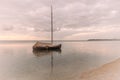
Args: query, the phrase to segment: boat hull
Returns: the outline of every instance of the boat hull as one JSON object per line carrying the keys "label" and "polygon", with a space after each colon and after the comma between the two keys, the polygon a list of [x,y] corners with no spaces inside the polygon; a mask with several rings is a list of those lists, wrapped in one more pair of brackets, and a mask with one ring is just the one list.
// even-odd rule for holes
{"label": "boat hull", "polygon": [[33,50],[57,50],[61,49],[61,44],[58,44],[54,45],[56,44],[46,43],[42,43],[38,42],[33,46]]}

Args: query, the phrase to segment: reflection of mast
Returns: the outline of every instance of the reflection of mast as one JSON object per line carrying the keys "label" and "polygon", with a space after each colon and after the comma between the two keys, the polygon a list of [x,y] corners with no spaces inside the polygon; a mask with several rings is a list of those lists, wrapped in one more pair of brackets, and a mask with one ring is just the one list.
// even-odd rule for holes
{"label": "reflection of mast", "polygon": [[53,68],[55,67],[54,64],[54,60],[53,62],[54,56],[54,54],[61,54],[62,50],[61,52],[61,49],[57,49],[59,50],[33,50],[33,54],[37,57],[44,57],[48,55],[49,55],[51,60],[50,67],[50,76],[51,80],[55,79],[54,78],[54,75],[53,77],[54,73]]}
{"label": "reflection of mast", "polygon": [[53,73],[54,62],[53,61],[53,53],[51,53],[51,73]]}

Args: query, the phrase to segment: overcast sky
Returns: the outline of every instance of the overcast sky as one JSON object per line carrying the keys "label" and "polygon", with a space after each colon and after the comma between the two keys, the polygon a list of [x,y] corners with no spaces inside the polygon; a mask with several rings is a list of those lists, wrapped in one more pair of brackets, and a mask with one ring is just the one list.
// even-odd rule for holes
{"label": "overcast sky", "polygon": [[[120,38],[120,0],[53,0],[54,16],[54,39],[72,39],[77,40],[81,39],[98,38]],[[48,39],[46,40],[50,39],[50,7],[51,1],[49,0],[0,0],[0,40],[7,40],[5,39],[12,40],[33,40],[38,39],[36,40]]]}

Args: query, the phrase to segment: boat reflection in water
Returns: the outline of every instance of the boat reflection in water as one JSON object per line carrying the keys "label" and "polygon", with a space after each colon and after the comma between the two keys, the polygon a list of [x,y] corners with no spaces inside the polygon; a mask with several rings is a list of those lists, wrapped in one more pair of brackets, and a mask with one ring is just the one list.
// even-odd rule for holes
{"label": "boat reflection in water", "polygon": [[62,50],[60,49],[57,49],[53,50],[33,50],[33,54],[38,57],[46,56],[49,55],[51,59],[50,63],[51,61],[51,72],[50,73],[52,77],[53,73],[54,62],[53,58],[54,60],[54,54],[61,54]]}
{"label": "boat reflection in water", "polygon": [[58,49],[54,50],[33,50],[33,54],[38,57],[39,57],[47,55],[52,55],[56,53],[61,54],[62,50],[61,52],[61,49]]}

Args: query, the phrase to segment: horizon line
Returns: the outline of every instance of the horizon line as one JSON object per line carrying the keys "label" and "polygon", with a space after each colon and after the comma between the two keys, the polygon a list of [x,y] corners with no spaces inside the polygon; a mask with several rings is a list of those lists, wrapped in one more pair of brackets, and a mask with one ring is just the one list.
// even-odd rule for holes
{"label": "horizon line", "polygon": [[[83,39],[79,40],[53,40],[53,42],[72,42],[77,41],[75,42],[80,41],[118,41],[119,40],[120,42],[120,39],[114,39],[110,38],[112,39],[88,39],[84,40],[86,39],[82,40]],[[0,42],[29,42],[40,41],[51,42],[51,40],[0,40]]]}

